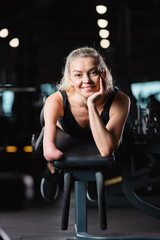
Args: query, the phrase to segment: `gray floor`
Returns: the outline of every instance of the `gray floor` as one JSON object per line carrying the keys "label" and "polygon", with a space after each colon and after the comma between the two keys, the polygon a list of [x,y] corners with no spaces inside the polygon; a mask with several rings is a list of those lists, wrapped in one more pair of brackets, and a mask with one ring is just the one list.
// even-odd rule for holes
{"label": "gray floor", "polygon": [[[9,211],[5,210],[1,211],[0,220],[1,227],[3,228],[12,240],[62,240],[74,236],[74,199],[72,194],[70,213],[69,224],[68,230],[64,231],[60,230],[61,214],[61,207],[62,199],[61,194],[55,202],[51,203],[43,203],[43,202],[26,207],[22,210],[15,210]],[[128,236],[159,237],[160,240],[160,221],[154,218],[149,216],[142,212],[131,207],[114,207],[108,209],[108,229],[104,231],[99,230],[98,216],[97,209],[92,207],[88,209],[88,230],[89,234],[93,234],[107,236]]]}

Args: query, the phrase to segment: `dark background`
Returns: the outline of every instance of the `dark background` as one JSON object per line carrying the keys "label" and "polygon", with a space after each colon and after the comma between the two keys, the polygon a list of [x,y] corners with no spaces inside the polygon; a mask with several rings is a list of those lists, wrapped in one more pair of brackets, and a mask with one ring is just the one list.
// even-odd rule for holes
{"label": "dark background", "polygon": [[[0,28],[7,27],[9,30],[9,36],[5,39],[0,39],[0,51],[1,55],[0,62],[0,80],[2,84],[9,83],[19,86],[38,86],[42,83],[52,83],[58,81],[61,77],[61,72],[64,60],[70,51],[77,47],[84,46],[91,46],[95,47],[101,52],[117,81],[121,81],[121,77],[125,77],[128,83],[132,82],[151,81],[159,79],[160,71],[159,73],[160,33],[160,0],[145,1],[131,0],[126,1],[118,0],[107,1],[89,0],[84,0],[76,1],[70,0],[66,1],[60,0],[36,0],[31,1],[17,0],[13,1],[5,0],[1,0],[0,5],[1,12],[0,19]],[[97,20],[99,16],[96,12],[95,8],[97,4],[104,2],[108,9],[103,17],[108,20],[109,23],[107,28],[110,32],[109,40],[111,44],[108,49],[102,49],[99,44],[100,38],[98,34],[99,29],[97,25]],[[8,44],[10,38],[18,37],[20,41],[19,47],[15,49],[11,49]]]}

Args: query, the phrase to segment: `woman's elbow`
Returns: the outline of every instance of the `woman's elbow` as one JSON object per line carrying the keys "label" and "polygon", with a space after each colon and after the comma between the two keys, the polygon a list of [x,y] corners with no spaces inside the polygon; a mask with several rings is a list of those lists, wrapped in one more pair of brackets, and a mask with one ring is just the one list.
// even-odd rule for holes
{"label": "woman's elbow", "polygon": [[43,147],[43,154],[44,158],[48,161],[52,161],[53,160],[53,156],[51,147],[45,147],[47,146]]}
{"label": "woman's elbow", "polygon": [[44,151],[43,155],[46,160],[48,161],[52,161],[53,160],[50,153],[48,151]]}
{"label": "woman's elbow", "polygon": [[107,147],[101,150],[100,149],[100,153],[102,157],[106,157],[113,154],[115,151],[119,146],[118,142],[116,145],[115,143],[115,145],[111,147]]}
{"label": "woman's elbow", "polygon": [[113,151],[105,150],[103,151],[100,152],[100,153],[102,157],[107,157],[113,153]]}

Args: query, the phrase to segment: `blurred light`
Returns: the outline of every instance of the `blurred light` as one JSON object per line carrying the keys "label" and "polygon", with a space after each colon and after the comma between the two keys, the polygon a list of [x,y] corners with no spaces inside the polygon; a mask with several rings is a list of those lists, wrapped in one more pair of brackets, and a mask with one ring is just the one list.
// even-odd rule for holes
{"label": "blurred light", "polygon": [[10,91],[4,91],[2,94],[2,108],[5,116],[10,117],[12,115],[12,111],[14,100],[14,92]]}
{"label": "blurred light", "polygon": [[160,102],[160,93],[159,93],[155,95],[155,99],[159,102]]}
{"label": "blurred light", "polygon": [[122,177],[120,176],[113,178],[105,181],[105,186],[108,186],[122,182]]}
{"label": "blurred light", "polygon": [[24,152],[32,152],[32,146],[24,146],[23,149]]}
{"label": "blurred light", "polygon": [[105,29],[101,29],[99,32],[99,36],[102,38],[107,38],[109,35],[109,31]]}
{"label": "blurred light", "polygon": [[16,146],[7,146],[6,148],[6,152],[11,152],[9,153],[13,152],[17,152],[17,150],[18,150]]}
{"label": "blurred light", "polygon": [[18,47],[19,45],[19,39],[17,38],[12,38],[14,39],[10,40],[9,45],[14,48]]}
{"label": "blurred light", "polygon": [[52,94],[56,91],[56,86],[52,84],[46,83],[45,83],[41,85],[41,95],[46,97],[47,96],[51,95]]}
{"label": "blurred light", "polygon": [[107,7],[103,5],[97,5],[96,8],[97,13],[102,14],[106,13],[107,9]]}
{"label": "blurred light", "polygon": [[153,81],[149,82],[133,83],[131,85],[131,89],[133,96],[137,99],[135,100],[142,102],[140,101],[144,101],[144,99],[146,99],[152,95],[155,95],[160,93],[160,81]]}
{"label": "blurred light", "polygon": [[108,21],[104,19],[98,19],[97,23],[100,28],[103,28],[107,27],[108,23]]}
{"label": "blurred light", "polygon": [[104,48],[108,48],[110,45],[110,41],[107,39],[102,39],[100,42],[101,47]]}
{"label": "blurred light", "polygon": [[29,175],[24,175],[23,178],[23,182],[25,186],[25,195],[26,199],[30,200],[33,199],[34,195],[34,182],[33,178]]}
{"label": "blurred light", "polygon": [[0,30],[0,37],[2,38],[6,38],[8,36],[9,32],[7,28],[3,28],[5,29]]}

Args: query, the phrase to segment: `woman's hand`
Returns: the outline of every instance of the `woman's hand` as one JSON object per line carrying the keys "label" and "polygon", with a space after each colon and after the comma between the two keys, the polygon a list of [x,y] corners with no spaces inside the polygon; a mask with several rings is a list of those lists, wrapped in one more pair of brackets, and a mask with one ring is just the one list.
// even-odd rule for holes
{"label": "woman's hand", "polygon": [[57,149],[53,143],[49,144],[48,142],[48,145],[45,149],[44,147],[43,153],[44,151],[44,156],[47,161],[55,161],[59,160],[63,157],[63,153],[59,150]]}
{"label": "woman's hand", "polygon": [[91,105],[96,104],[96,103],[99,99],[104,93],[103,79],[101,75],[100,80],[100,87],[99,91],[94,93],[94,94],[89,97],[88,97],[87,102],[88,108],[91,103]]}
{"label": "woman's hand", "polygon": [[49,169],[52,174],[54,174],[55,170],[54,165],[53,167],[52,161],[56,160],[56,161],[61,159],[63,157],[63,153],[57,149],[58,148],[53,147],[50,153],[52,155],[48,156],[46,155],[45,157],[48,163],[47,164]]}

